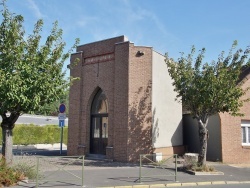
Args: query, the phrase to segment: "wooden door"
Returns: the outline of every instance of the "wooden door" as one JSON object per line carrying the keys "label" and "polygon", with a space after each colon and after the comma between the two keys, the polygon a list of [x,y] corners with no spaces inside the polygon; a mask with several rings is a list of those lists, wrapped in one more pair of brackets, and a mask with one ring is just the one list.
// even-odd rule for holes
{"label": "wooden door", "polygon": [[91,126],[90,145],[90,153],[95,154],[101,154],[105,155],[106,153],[106,149],[108,142],[108,117],[102,116],[93,116],[92,119]]}

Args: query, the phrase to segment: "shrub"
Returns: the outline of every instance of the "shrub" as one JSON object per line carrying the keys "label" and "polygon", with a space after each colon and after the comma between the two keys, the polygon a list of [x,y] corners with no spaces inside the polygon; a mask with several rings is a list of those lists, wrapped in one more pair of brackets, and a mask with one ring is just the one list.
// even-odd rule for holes
{"label": "shrub", "polygon": [[[49,144],[60,143],[61,139],[60,141],[61,135],[60,137],[61,132],[61,128],[57,125],[53,125],[39,126],[31,124],[30,125],[20,124],[21,125],[16,125],[14,129],[13,130],[13,144],[16,145],[20,145],[39,144]],[[63,143],[67,145],[68,135],[68,127],[64,127],[63,130]],[[0,140],[2,140],[2,134],[0,134]]]}
{"label": "shrub", "polygon": [[193,168],[191,167],[197,166],[197,160],[198,162],[197,157],[195,154],[187,155],[186,154],[182,157],[184,157],[183,168],[186,170],[190,170]]}
{"label": "shrub", "polygon": [[209,166],[205,164],[201,165],[198,162],[198,156],[194,154],[190,154],[188,155],[184,155],[184,161],[183,166],[184,170],[188,170],[204,172],[214,172],[215,170],[215,169],[213,166]]}
{"label": "shrub", "polygon": [[[28,177],[28,179],[35,179],[37,175],[36,168],[36,157],[33,156],[28,154],[23,154],[20,156],[15,156],[15,160],[13,161],[12,168],[16,171],[25,175],[25,177]],[[41,176],[38,171],[38,176],[41,177]]]}
{"label": "shrub", "polygon": [[18,171],[17,171],[11,167],[8,167],[5,162],[5,159],[2,157],[0,157],[0,186],[10,186],[15,184],[19,181],[24,179],[25,177],[26,176],[22,173]]}
{"label": "shrub", "polygon": [[192,166],[190,170],[200,172],[214,172],[215,171],[214,167],[206,165],[207,164],[200,165],[196,164]]}
{"label": "shrub", "polygon": [[[30,179],[34,179],[37,177],[36,166],[36,158],[26,154],[21,155],[23,156],[16,156],[11,166],[7,166],[3,157],[0,156],[0,187],[5,186],[9,186],[14,185],[19,181],[23,180],[27,178]],[[38,172],[38,176],[40,179],[41,175],[40,172]]]}

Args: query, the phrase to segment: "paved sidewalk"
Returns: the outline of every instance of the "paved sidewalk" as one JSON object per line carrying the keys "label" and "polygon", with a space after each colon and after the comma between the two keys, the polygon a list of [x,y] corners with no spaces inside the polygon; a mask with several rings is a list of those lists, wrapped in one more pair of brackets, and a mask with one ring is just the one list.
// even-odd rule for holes
{"label": "paved sidewalk", "polygon": [[[216,169],[220,171],[224,172],[224,175],[210,175],[196,176],[192,175],[182,172],[178,172],[177,182],[174,181],[174,177],[162,177],[146,178],[142,179],[142,183],[138,183],[139,171],[139,166],[129,166],[128,164],[114,163],[105,162],[101,161],[97,161],[85,160],[84,175],[84,187],[94,188],[97,187],[116,187],[125,188],[134,187],[163,187],[173,185],[177,186],[196,185],[203,185],[227,183],[229,184],[232,183],[250,183],[250,168],[239,168],[233,167],[226,165],[216,165]],[[81,187],[81,181],[77,180],[71,182],[66,180],[70,175],[64,172],[59,172],[55,177],[53,182],[46,183],[38,187]],[[81,177],[81,170],[79,169],[77,170],[71,170],[71,172]],[[20,187],[34,187],[36,183],[30,183]]]}
{"label": "paved sidewalk", "polygon": [[[126,188],[161,187],[170,186],[174,187],[185,186],[189,186],[219,184],[230,184],[249,183],[250,187],[250,166],[236,166],[238,165],[231,166],[223,164],[217,163],[213,163],[214,167],[219,171],[224,172],[224,175],[205,175],[199,176],[191,175],[181,171],[178,171],[177,182],[174,181],[174,177],[166,176],[159,176],[147,178],[143,178],[140,184],[138,180],[139,176],[139,166],[134,164],[123,163],[106,161],[94,160],[90,160],[86,159],[84,167],[84,187],[93,188],[97,187],[120,188]],[[81,187],[81,180],[76,179],[72,175],[67,172],[60,171],[51,176],[53,182],[46,182],[38,187]],[[37,150],[35,154],[34,153],[31,155],[46,156],[50,156],[59,155],[58,151],[44,150]],[[81,177],[82,172],[81,165],[77,163],[74,167],[68,169],[70,173],[74,174]],[[35,187],[35,182],[29,182],[28,184],[24,184],[19,186],[14,186],[17,188],[22,188]],[[45,170],[45,174],[53,172],[52,166],[44,166]],[[63,150],[63,155],[65,155],[67,151]],[[73,181],[68,181],[69,177],[72,180],[73,177]],[[28,153],[30,151],[24,151]]]}

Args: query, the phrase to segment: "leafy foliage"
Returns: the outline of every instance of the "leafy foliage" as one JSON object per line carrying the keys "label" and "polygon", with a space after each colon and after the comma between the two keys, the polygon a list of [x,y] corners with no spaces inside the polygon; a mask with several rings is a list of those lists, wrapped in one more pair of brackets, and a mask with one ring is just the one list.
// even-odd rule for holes
{"label": "leafy foliage", "polygon": [[54,22],[51,32],[47,37],[44,44],[42,42],[42,36],[43,20],[38,20],[34,26],[33,32],[27,35],[23,26],[24,19],[23,16],[14,14],[9,11],[6,5],[6,1],[2,0],[3,11],[1,11],[2,17],[0,27],[0,114],[2,117],[2,121],[1,126],[3,130],[3,143],[2,152],[6,159],[9,165],[12,161],[12,130],[14,127],[16,121],[22,113],[30,113],[39,111],[45,106],[57,101],[60,97],[59,95],[63,93],[68,89],[70,80],[65,80],[66,73],[63,69],[64,62],[69,57],[71,52],[77,45],[79,41],[77,38],[74,45],[68,52],[64,53],[65,43],[62,38],[63,31],[58,27],[58,23]]}
{"label": "leafy foliage", "polygon": [[196,59],[193,58],[196,49],[193,47],[190,54],[186,57],[182,56],[177,62],[169,58],[166,54],[166,62],[169,68],[169,72],[173,80],[173,84],[178,94],[178,98],[182,100],[184,107],[192,113],[196,118],[200,117],[209,116],[221,112],[228,112],[234,115],[243,115],[238,113],[244,101],[240,100],[246,91],[241,88],[239,83],[239,79],[243,66],[249,64],[249,59],[247,64],[246,61],[250,50],[249,46],[244,52],[240,49],[233,53],[233,51],[238,43],[235,41],[227,57],[225,59],[223,51],[219,56],[217,62],[213,61],[211,64],[207,63],[203,63],[203,60],[205,52],[205,47],[201,50]]}
{"label": "leafy foliage", "polygon": [[2,114],[7,112],[29,112],[38,110],[45,105],[53,102],[59,98],[59,94],[64,92],[68,86],[68,82],[65,81],[65,71],[62,73],[64,62],[69,56],[71,50],[67,53],[63,53],[66,44],[62,39],[62,29],[57,28],[59,23],[55,22],[50,34],[47,38],[45,44],[41,45],[41,33],[43,25],[43,20],[38,20],[34,27],[33,33],[25,37],[25,31],[22,24],[24,20],[22,16],[11,14],[5,6],[2,12],[3,19],[0,28],[0,76],[0,113]]}
{"label": "leafy foliage", "polygon": [[39,109],[40,110],[33,112],[38,115],[42,115],[57,116],[59,112],[59,108],[58,110],[60,104],[63,103],[66,105],[66,114],[68,115],[69,98],[69,91],[68,88],[65,92],[60,95],[59,96],[60,99],[50,104],[46,104]]}
{"label": "leafy foliage", "polygon": [[198,122],[199,129],[200,149],[198,160],[199,167],[204,165],[206,158],[208,131],[206,127],[207,125],[209,116],[222,112],[222,113],[227,112],[235,116],[243,116],[239,111],[245,101],[250,99],[242,99],[248,89],[244,90],[240,85],[245,82],[241,78],[241,74],[245,69],[249,69],[250,61],[248,58],[250,51],[250,47],[247,47],[245,51],[241,49],[235,51],[235,47],[237,46],[237,41],[235,41],[232,46],[228,55],[224,58],[224,51],[220,54],[217,60],[210,63],[205,63],[203,62],[205,51],[205,47],[200,51],[194,60],[195,50],[193,46],[191,51],[192,52],[185,57],[183,53],[177,62],[167,56],[165,60],[168,66],[169,73],[173,80],[173,84],[177,93],[177,99],[181,100],[184,108],[189,111]]}

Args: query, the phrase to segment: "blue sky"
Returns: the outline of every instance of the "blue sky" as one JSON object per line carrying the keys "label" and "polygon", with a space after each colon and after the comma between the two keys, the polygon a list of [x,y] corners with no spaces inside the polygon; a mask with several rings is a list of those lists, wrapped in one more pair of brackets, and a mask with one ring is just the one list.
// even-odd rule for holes
{"label": "blue sky", "polygon": [[80,38],[81,44],[84,44],[117,36],[124,35],[128,37],[130,41],[135,43],[135,45],[152,46],[155,50],[163,54],[168,51],[170,57],[176,59],[180,56],[180,52],[189,53],[192,45],[195,45],[197,50],[205,47],[207,52],[206,57],[206,61],[216,60],[220,52],[223,50],[227,52],[234,40],[238,40],[238,47],[245,49],[250,43],[250,13],[249,9],[250,5],[250,0],[211,0],[207,1],[203,0],[70,0],[8,0],[7,5],[11,11],[24,16],[25,20],[25,27],[28,33],[32,31],[34,23],[41,18],[45,21],[43,32],[44,36],[49,33],[55,20],[58,20],[60,26],[64,31],[63,37],[67,44],[68,48],[73,44],[75,38]]}

